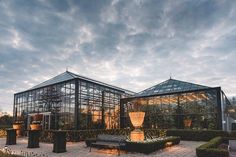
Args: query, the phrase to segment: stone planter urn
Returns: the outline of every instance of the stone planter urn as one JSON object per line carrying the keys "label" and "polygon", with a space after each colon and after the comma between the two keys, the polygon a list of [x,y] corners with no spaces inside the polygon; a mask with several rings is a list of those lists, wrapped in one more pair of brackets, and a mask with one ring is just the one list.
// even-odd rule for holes
{"label": "stone planter urn", "polygon": [[131,132],[130,137],[131,141],[143,141],[144,139],[144,132],[140,130],[141,127],[143,123],[145,115],[145,112],[129,112],[129,115],[131,122],[135,129]]}
{"label": "stone planter urn", "polygon": [[42,130],[42,125],[40,124],[30,124],[30,129],[33,130]]}
{"label": "stone planter urn", "polygon": [[17,130],[16,131],[16,133],[17,137],[18,137],[22,136],[23,128],[23,126],[24,128],[23,123],[19,122],[21,123],[16,123],[18,122],[14,123],[13,124],[13,129]]}
{"label": "stone planter urn", "polygon": [[21,123],[14,123],[13,125],[13,129],[18,130],[22,130],[23,128],[23,124]]}

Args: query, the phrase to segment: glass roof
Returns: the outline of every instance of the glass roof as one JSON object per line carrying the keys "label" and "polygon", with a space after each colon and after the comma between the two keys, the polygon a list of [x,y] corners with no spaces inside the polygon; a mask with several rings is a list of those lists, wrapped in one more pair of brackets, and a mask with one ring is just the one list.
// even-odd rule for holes
{"label": "glass roof", "polygon": [[68,71],[65,72],[54,77],[33,87],[28,90],[30,90],[43,87],[50,85],[51,85],[65,81],[70,80],[77,78],[88,81],[94,83],[108,87],[112,88],[117,90],[124,91],[129,94],[133,95],[134,93],[134,92],[121,88],[111,85],[98,81],[92,79],[79,75],[73,73]]}
{"label": "glass roof", "polygon": [[34,89],[50,85],[65,81],[70,80],[76,78],[76,77],[70,74],[71,73],[67,71],[54,77],[50,79],[35,86],[29,89]]}
{"label": "glass roof", "polygon": [[177,80],[173,79],[169,78],[171,79],[165,81],[161,83],[151,87],[138,93],[134,95],[134,97],[147,96],[163,94],[177,92],[183,92],[196,90],[203,89],[207,89],[212,87],[209,87],[201,85],[191,83]]}

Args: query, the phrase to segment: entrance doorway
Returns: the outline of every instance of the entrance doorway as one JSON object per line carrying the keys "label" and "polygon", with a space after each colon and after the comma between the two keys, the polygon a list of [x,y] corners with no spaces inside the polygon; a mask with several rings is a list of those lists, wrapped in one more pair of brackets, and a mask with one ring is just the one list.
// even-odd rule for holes
{"label": "entrance doorway", "polygon": [[[40,114],[44,115],[43,116],[42,123],[41,121],[42,129],[45,130],[50,130],[51,128],[52,121],[52,117],[51,112],[41,112],[43,113],[39,113]],[[32,117],[37,114],[38,114],[38,113],[33,113],[32,114],[28,114],[27,127],[28,131],[30,129],[30,125],[32,122]]]}
{"label": "entrance doorway", "polygon": [[51,113],[47,113],[49,114],[43,114],[42,126],[43,130],[50,130],[51,128]]}

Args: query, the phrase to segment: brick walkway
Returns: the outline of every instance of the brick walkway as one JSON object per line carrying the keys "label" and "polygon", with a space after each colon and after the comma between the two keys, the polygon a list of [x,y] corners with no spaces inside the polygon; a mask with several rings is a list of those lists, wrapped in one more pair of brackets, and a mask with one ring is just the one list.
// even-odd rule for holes
{"label": "brick walkway", "polygon": [[[33,148],[35,149],[26,148],[27,146],[27,138],[21,138],[17,139],[17,145],[13,145],[8,147],[12,150],[20,154],[21,150],[25,152],[33,152],[38,154],[42,154],[42,153],[49,157],[100,157],[104,157],[117,156],[117,151],[115,150],[111,150],[107,149],[99,150],[95,148],[92,149],[92,152],[89,152],[89,148],[87,148],[84,142],[80,142],[74,143],[68,142],[67,145],[67,152],[65,153],[61,153],[57,154],[52,152],[53,145],[52,144],[40,143],[40,148]],[[145,156],[158,157],[195,157],[195,148],[200,145],[204,143],[204,142],[182,141],[181,141],[179,145],[174,146],[161,150],[154,152],[148,155],[141,154],[139,153],[121,152],[121,157],[141,157]],[[0,148],[2,149],[5,145],[6,139],[4,138],[0,138]]]}

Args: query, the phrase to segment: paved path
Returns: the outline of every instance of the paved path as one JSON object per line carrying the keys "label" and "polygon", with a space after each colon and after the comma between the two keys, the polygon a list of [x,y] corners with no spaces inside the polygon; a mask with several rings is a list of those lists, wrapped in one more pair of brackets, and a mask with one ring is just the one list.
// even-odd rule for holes
{"label": "paved path", "polygon": [[[105,157],[109,157],[113,156],[117,157],[117,151],[115,150],[111,150],[107,149],[99,150],[95,148],[92,149],[92,152],[89,152],[89,148],[87,148],[84,142],[80,142],[74,143],[68,142],[67,145],[67,152],[57,154],[52,152],[53,146],[52,144],[42,143],[40,143],[40,148],[26,148],[27,146],[27,138],[21,138],[17,139],[17,145],[12,145],[8,147],[13,151],[17,153],[20,153],[21,151],[28,152],[34,152],[34,154],[44,154],[49,157]],[[204,142],[182,141],[181,141],[179,145],[174,146],[161,150],[154,152],[148,155],[141,154],[139,153],[121,152],[121,157],[141,157],[145,156],[154,157],[195,157],[195,148],[200,145],[204,143]],[[4,138],[0,138],[0,149],[2,149],[5,145],[6,139]]]}

